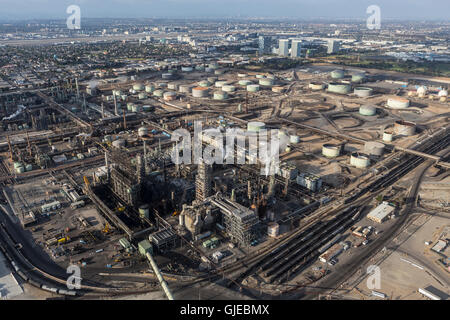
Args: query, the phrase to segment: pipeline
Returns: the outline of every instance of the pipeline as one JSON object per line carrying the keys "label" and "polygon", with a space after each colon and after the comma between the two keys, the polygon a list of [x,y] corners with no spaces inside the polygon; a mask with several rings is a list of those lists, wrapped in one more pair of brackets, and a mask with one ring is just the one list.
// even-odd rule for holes
{"label": "pipeline", "polygon": [[146,254],[146,256],[150,263],[162,287],[166,295],[169,300],[174,300],[166,281],[164,279],[157,265],[152,256],[148,251]]}

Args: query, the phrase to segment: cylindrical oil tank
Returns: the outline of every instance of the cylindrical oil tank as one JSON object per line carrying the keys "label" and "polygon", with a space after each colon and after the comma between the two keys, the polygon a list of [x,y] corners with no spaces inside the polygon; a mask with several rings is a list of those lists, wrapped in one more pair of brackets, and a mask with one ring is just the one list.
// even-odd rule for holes
{"label": "cylindrical oil tank", "polygon": [[140,100],[148,99],[147,98],[147,94],[143,92],[141,93],[139,93],[138,98]]}
{"label": "cylindrical oil tank", "polygon": [[354,90],[354,94],[359,97],[368,97],[372,95],[373,90],[372,88],[364,87],[356,87]]}
{"label": "cylindrical oil tank", "polygon": [[236,88],[234,87],[236,86],[230,85],[223,85],[222,88],[223,91],[228,92],[234,92]]}
{"label": "cylindrical oil tank", "polygon": [[164,92],[163,97],[163,99],[167,101],[171,101],[175,99],[176,97],[176,92],[170,91],[166,92]]}
{"label": "cylindrical oil tank", "polygon": [[138,136],[140,136],[140,137],[148,135],[148,128],[144,127],[140,127],[138,130]]}
{"label": "cylindrical oil tank", "polygon": [[214,91],[213,98],[215,100],[224,100],[228,98],[228,96],[226,92],[222,91],[216,91],[215,93]]}
{"label": "cylindrical oil tank", "polygon": [[347,94],[350,92],[351,88],[352,87],[348,84],[344,83],[329,83],[327,91],[329,92],[341,94]]}
{"label": "cylindrical oil tank", "polygon": [[133,90],[138,91],[142,91],[144,88],[142,84],[141,83],[137,83],[133,85]]}
{"label": "cylindrical oil tank", "polygon": [[162,79],[168,80],[173,79],[173,74],[171,73],[163,73],[162,75]]}
{"label": "cylindrical oil tank", "polygon": [[284,87],[279,86],[276,86],[272,87],[272,92],[279,93],[283,93],[285,89]]}
{"label": "cylindrical oil tank", "polygon": [[274,84],[274,80],[272,79],[266,78],[264,78],[259,80],[259,85],[264,86],[272,86]]}
{"label": "cylindrical oil tank", "polygon": [[208,96],[209,92],[208,88],[202,87],[196,87],[192,89],[192,93],[193,97],[199,98],[203,98]]}
{"label": "cylindrical oil tank", "polygon": [[126,140],[124,139],[118,139],[114,141],[113,140],[112,145],[113,147],[118,148],[125,147],[126,144]]}
{"label": "cylindrical oil tank", "polygon": [[195,70],[198,71],[204,71],[205,69],[204,65],[197,65],[196,67],[195,65]]}
{"label": "cylindrical oil tank", "polygon": [[300,139],[298,135],[290,135],[290,143],[295,144],[299,143],[300,141]]}
{"label": "cylindrical oil tank", "polygon": [[267,78],[274,80],[276,79],[275,75],[273,74],[269,74],[268,73]]}
{"label": "cylindrical oil tank", "polygon": [[154,96],[158,97],[162,97],[164,92],[163,90],[159,89],[158,89],[154,91],[153,94]]}
{"label": "cylindrical oil tank", "polygon": [[15,168],[16,173],[21,173],[25,172],[25,168],[22,166],[18,166],[20,167]]}
{"label": "cylindrical oil tank", "polygon": [[245,79],[243,80],[239,80],[239,85],[243,86],[247,86],[253,83],[251,82],[253,81],[247,80],[249,79]]}
{"label": "cylindrical oil tank", "polygon": [[182,72],[192,72],[193,70],[194,69],[190,66],[182,66],[181,69]]}
{"label": "cylindrical oil tank", "polygon": [[417,88],[417,94],[420,98],[424,98],[427,92],[427,89],[423,86],[419,86],[421,87]]}
{"label": "cylindrical oil tank", "polygon": [[247,74],[243,73],[239,73],[236,75],[240,78],[244,78],[247,77]]}
{"label": "cylindrical oil tank", "polygon": [[222,80],[218,81],[215,82],[215,87],[220,88],[227,84],[229,82]]}
{"label": "cylindrical oil tank", "polygon": [[225,70],[223,69],[216,69],[214,72],[215,75],[223,75],[225,72]]}
{"label": "cylindrical oil tank", "polygon": [[267,230],[268,236],[273,237],[277,237],[279,234],[279,224],[275,222],[272,222],[268,224],[268,228]]}
{"label": "cylindrical oil tank", "polygon": [[18,167],[23,166],[21,162],[14,162],[14,169],[16,169]]}
{"label": "cylindrical oil tank", "polygon": [[394,123],[394,131],[396,135],[400,135],[409,136],[414,135],[416,132],[416,124],[411,122],[400,120],[399,120]]}
{"label": "cylindrical oil tank", "polygon": [[448,95],[448,91],[444,89],[443,89],[439,91],[438,96],[441,97],[447,97]]}
{"label": "cylindrical oil tank", "polygon": [[178,90],[178,84],[173,82],[170,83],[169,82],[167,88],[171,90]]}
{"label": "cylindrical oil tank", "polygon": [[25,166],[25,170],[28,171],[32,171],[33,169],[33,165],[32,164],[28,164]]}
{"label": "cylindrical oil tank", "polygon": [[180,85],[179,88],[179,92],[184,93],[190,93],[192,89],[193,86],[189,85]]}
{"label": "cylindrical oil tank", "polygon": [[255,84],[249,84],[251,85],[247,85],[247,91],[251,92],[255,92],[259,91],[260,87],[259,85]]}
{"label": "cylindrical oil tank", "polygon": [[359,109],[359,113],[364,116],[372,116],[376,115],[377,111],[377,108],[375,106],[371,105],[362,105]]}
{"label": "cylindrical oil tank", "polygon": [[364,148],[364,152],[370,155],[380,156],[383,154],[385,146],[384,144],[376,141],[369,141],[365,143]]}
{"label": "cylindrical oil tank", "polygon": [[130,111],[131,111],[134,105],[134,103],[130,102],[128,103],[127,104],[127,110]]}
{"label": "cylindrical oil tank", "polygon": [[261,74],[257,74],[256,77],[257,79],[261,79],[265,78],[265,75]]}
{"label": "cylindrical oil tank", "polygon": [[202,80],[204,81],[201,81],[197,84],[201,87],[209,87],[211,84],[212,83],[207,80]]}
{"label": "cylindrical oil tank", "polygon": [[355,167],[358,168],[367,168],[370,164],[370,160],[368,155],[362,153],[356,152],[355,152],[351,154],[350,160],[350,164]]}
{"label": "cylindrical oil tank", "polygon": [[209,80],[210,85],[214,84],[218,79],[219,78],[214,76],[212,77],[207,77],[208,82]]}
{"label": "cylindrical oil tank", "polygon": [[148,85],[145,86],[145,91],[148,93],[150,93],[154,91],[155,90],[155,86],[153,85],[148,84]]}
{"label": "cylindrical oil tank", "polygon": [[393,132],[388,130],[385,130],[383,133],[383,141],[388,142],[392,142],[393,140]]}
{"label": "cylindrical oil tank", "polygon": [[351,80],[352,82],[359,83],[363,82],[365,79],[365,74],[363,73],[355,73],[357,74],[353,74]]}
{"label": "cylindrical oil tank", "polygon": [[218,63],[210,63],[208,66],[209,68],[214,69],[218,69],[219,67]]}
{"label": "cylindrical oil tank", "polygon": [[338,69],[339,70],[335,70],[330,73],[331,77],[331,78],[336,79],[340,79],[344,78],[345,74],[346,73],[342,70]]}
{"label": "cylindrical oil tank", "polygon": [[256,121],[252,121],[247,123],[247,130],[251,132],[258,132],[263,129],[265,129],[265,123],[263,122]]}
{"label": "cylindrical oil tank", "polygon": [[310,84],[309,82],[308,88],[315,91],[322,90],[326,87],[325,86],[324,83],[316,82],[311,82]]}
{"label": "cylindrical oil tank", "polygon": [[211,73],[214,72],[214,69],[209,67],[207,67],[203,70],[207,73]]}
{"label": "cylindrical oil tank", "polygon": [[147,205],[143,205],[141,206],[140,206],[138,210],[140,218],[149,218],[149,206]]}
{"label": "cylindrical oil tank", "polygon": [[142,107],[138,105],[134,105],[133,104],[132,109],[131,111],[134,112],[140,112],[142,111]]}
{"label": "cylindrical oil tank", "polygon": [[409,107],[410,103],[411,102],[407,99],[402,98],[398,97],[392,97],[387,99],[387,107],[394,109],[404,109]]}
{"label": "cylindrical oil tank", "polygon": [[341,151],[341,147],[340,145],[328,144],[324,144],[322,147],[322,155],[329,158],[333,158],[339,156],[339,155]]}
{"label": "cylindrical oil tank", "polygon": [[168,84],[167,82],[158,82],[157,85],[158,88],[167,88]]}

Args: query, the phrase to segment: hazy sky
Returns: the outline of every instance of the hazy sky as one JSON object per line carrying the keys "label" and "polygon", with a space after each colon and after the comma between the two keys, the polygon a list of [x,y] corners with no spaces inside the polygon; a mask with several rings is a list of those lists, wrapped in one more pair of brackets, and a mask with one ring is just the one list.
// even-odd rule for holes
{"label": "hazy sky", "polygon": [[366,8],[373,4],[380,6],[382,18],[419,19],[448,19],[450,10],[450,0],[314,0],[0,0],[0,19],[67,18],[66,9],[71,4],[80,5],[82,17],[96,18],[105,17],[121,17],[125,18],[132,17],[142,18],[165,17],[249,17],[284,17],[307,18],[317,17],[332,18],[367,18]]}

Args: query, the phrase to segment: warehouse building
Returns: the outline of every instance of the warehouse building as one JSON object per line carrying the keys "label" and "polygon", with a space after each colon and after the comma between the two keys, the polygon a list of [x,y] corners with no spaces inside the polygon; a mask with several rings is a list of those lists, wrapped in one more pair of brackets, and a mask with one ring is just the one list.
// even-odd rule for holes
{"label": "warehouse building", "polygon": [[394,207],[384,200],[382,203],[373,210],[367,215],[367,218],[375,222],[380,223],[384,222],[390,215],[394,213],[395,209],[395,207]]}

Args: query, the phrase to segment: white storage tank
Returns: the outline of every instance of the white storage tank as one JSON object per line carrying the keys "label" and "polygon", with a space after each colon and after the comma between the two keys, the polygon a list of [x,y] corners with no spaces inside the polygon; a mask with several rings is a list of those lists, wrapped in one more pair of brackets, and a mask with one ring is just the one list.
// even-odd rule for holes
{"label": "white storage tank", "polygon": [[170,91],[166,92],[164,92],[163,97],[163,99],[167,101],[171,101],[175,99],[176,97],[176,92]]}
{"label": "white storage tank", "polygon": [[243,80],[239,80],[239,85],[243,86],[247,86],[253,83],[252,81],[245,79]]}
{"label": "white storage tank", "polygon": [[178,90],[178,84],[173,82],[169,83],[168,84],[168,89],[173,90]]}
{"label": "white storage tank", "polygon": [[148,99],[147,98],[147,94],[142,92],[143,93],[139,93],[138,98],[140,100]]}
{"label": "white storage tank", "polygon": [[144,127],[140,127],[138,130],[138,136],[140,136],[140,137],[148,135],[148,128]]}
{"label": "white storage tank", "polygon": [[388,142],[392,142],[393,140],[393,132],[389,130],[385,130],[383,133],[383,141]]}
{"label": "white storage tank", "polygon": [[260,90],[260,86],[255,84],[249,84],[251,85],[247,85],[247,91],[252,92],[256,92]]}
{"label": "white storage tank", "polygon": [[372,116],[376,115],[377,111],[377,108],[375,106],[371,105],[364,105],[359,108],[359,112],[361,115],[368,116]]}
{"label": "white storage tank", "polygon": [[400,135],[409,136],[414,135],[416,132],[416,124],[411,122],[400,120],[399,120],[394,123],[394,131],[396,135]]}
{"label": "white storage tank", "polygon": [[407,99],[402,98],[398,97],[392,97],[387,99],[387,107],[393,109],[404,109],[409,107],[410,105],[410,101]]}
{"label": "white storage tank", "polygon": [[311,82],[310,84],[309,82],[308,88],[314,91],[322,90],[326,87],[325,86],[323,83],[317,82]]}
{"label": "white storage tank", "polygon": [[275,238],[276,237],[279,235],[279,224],[275,222],[272,222],[268,224],[268,228],[267,230],[268,236]]}
{"label": "white storage tank", "polygon": [[194,69],[190,66],[182,66],[181,69],[182,72],[192,72],[193,70]]}
{"label": "white storage tank", "polygon": [[193,86],[191,85],[180,85],[179,88],[179,92],[182,93],[190,93],[192,89]]}
{"label": "white storage tank", "polygon": [[251,132],[258,132],[265,128],[265,123],[263,122],[256,121],[252,121],[247,123],[247,130]]}
{"label": "white storage tank", "polygon": [[159,89],[158,89],[154,91],[153,94],[154,96],[158,97],[162,97],[164,92],[163,90]]}
{"label": "white storage tank", "polygon": [[291,135],[290,138],[290,143],[292,144],[296,144],[300,142],[300,137],[297,135]]}
{"label": "white storage tank", "polygon": [[223,85],[222,88],[223,91],[228,92],[234,92],[236,88],[234,87],[236,86],[230,85]]}
{"label": "white storage tank", "polygon": [[350,164],[355,167],[358,168],[367,168],[370,164],[370,160],[368,155],[362,153],[356,152],[355,152],[351,154],[350,160]]}
{"label": "white storage tank", "polygon": [[264,86],[272,86],[274,84],[274,80],[273,79],[265,78],[264,79],[260,79],[259,81],[259,85]]}
{"label": "white storage tank", "polygon": [[155,89],[154,85],[149,85],[151,84],[145,86],[145,91],[148,93],[150,93],[154,91]]}
{"label": "white storage tank", "polygon": [[228,82],[223,80],[219,81],[216,81],[215,83],[215,87],[220,88],[221,88],[225,85],[229,83]]}
{"label": "white storage tank", "polygon": [[197,87],[192,89],[192,93],[193,97],[199,98],[203,98],[208,96],[209,92],[208,88],[204,87]]}
{"label": "white storage tank", "polygon": [[340,145],[328,144],[324,144],[322,148],[322,155],[329,158],[333,158],[338,157],[341,151],[341,147]]}
{"label": "white storage tank", "polygon": [[366,141],[364,148],[364,152],[370,155],[380,156],[383,154],[385,146],[384,144],[376,141],[368,141],[367,143]]}
{"label": "white storage tank", "polygon": [[125,147],[126,144],[126,140],[124,139],[118,139],[114,141],[113,140],[112,145],[113,147],[118,148]]}
{"label": "white storage tank", "polygon": [[344,78],[345,74],[343,70],[337,69],[339,70],[335,70],[330,73],[331,77],[331,78],[336,79],[340,79]]}
{"label": "white storage tank", "polygon": [[223,91],[216,91],[218,92],[214,92],[213,97],[214,100],[226,100],[228,97],[227,93]]}
{"label": "white storage tank", "polygon": [[359,97],[368,97],[372,95],[373,90],[372,88],[364,87],[356,87],[354,90],[354,94]]}
{"label": "white storage tank", "polygon": [[276,86],[272,87],[272,92],[279,93],[283,93],[285,89],[284,87],[280,86]]}
{"label": "white storage tank", "polygon": [[133,90],[138,91],[142,91],[144,88],[142,84],[141,83],[137,83],[133,85]]}

